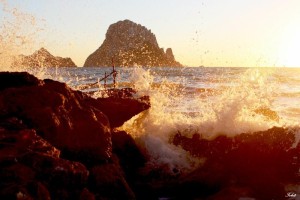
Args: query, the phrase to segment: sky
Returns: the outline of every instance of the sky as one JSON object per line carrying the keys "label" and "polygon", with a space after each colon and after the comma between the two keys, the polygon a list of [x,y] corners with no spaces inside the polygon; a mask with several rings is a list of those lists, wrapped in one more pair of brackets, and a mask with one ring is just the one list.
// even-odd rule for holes
{"label": "sky", "polygon": [[[76,0],[0,0],[0,19],[9,20],[9,16],[14,8],[23,13],[33,16],[35,20],[34,26],[29,29],[38,29],[35,40],[39,42],[29,53],[43,46],[56,56],[69,57],[79,66],[83,65],[86,58],[100,46],[104,40],[109,25],[121,20],[128,19],[144,26],[152,31],[156,36],[159,46],[165,49],[171,47],[177,61],[187,66],[261,67],[275,66],[282,67],[300,67],[300,0],[187,0]],[[0,25],[6,21],[1,20]]]}

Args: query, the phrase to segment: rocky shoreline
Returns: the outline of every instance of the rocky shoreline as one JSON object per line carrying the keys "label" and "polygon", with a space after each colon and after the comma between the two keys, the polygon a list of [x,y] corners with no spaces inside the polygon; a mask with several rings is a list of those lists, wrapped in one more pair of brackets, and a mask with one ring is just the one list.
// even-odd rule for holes
{"label": "rocky shoreline", "polygon": [[148,156],[145,148],[138,145],[128,133],[115,129],[133,116],[151,107],[148,98],[133,99],[129,97],[121,98],[115,97],[95,99],[84,93],[72,90],[66,84],[51,80],[40,80],[25,72],[0,72],[0,199],[78,199],[82,200],[105,199],[235,199],[243,198],[264,199],[284,199],[287,194],[299,195],[300,146],[295,134],[297,130],[277,127],[264,131],[253,133],[243,133],[234,137],[220,136],[210,140],[203,138],[200,133],[195,133],[192,138],[185,136],[179,132],[170,139],[170,143],[181,147],[194,157],[204,161],[192,171],[185,173],[181,173],[180,169],[174,169],[172,174],[166,172],[163,167],[151,168],[147,167]]}
{"label": "rocky shoreline", "polygon": [[135,169],[143,166],[146,160],[132,138],[126,132],[113,132],[113,127],[119,126],[136,114],[150,107],[149,101],[127,98],[122,99],[122,103],[130,105],[132,110],[119,118],[108,117],[111,110],[116,115],[120,114],[111,104],[118,100],[103,101],[103,99],[94,99],[81,92],[70,89],[66,84],[50,80],[40,80],[26,72],[18,73],[0,72],[1,83],[0,90],[0,120],[0,165],[1,169],[0,176],[0,199],[112,199],[134,199],[135,195],[128,183],[126,176],[134,177]]}

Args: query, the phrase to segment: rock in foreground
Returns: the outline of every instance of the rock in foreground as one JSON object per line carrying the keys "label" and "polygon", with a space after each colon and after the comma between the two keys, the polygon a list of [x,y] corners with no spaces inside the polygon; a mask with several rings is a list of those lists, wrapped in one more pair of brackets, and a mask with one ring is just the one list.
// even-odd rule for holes
{"label": "rock in foreground", "polygon": [[150,100],[148,96],[144,96],[136,98],[133,97],[133,94],[135,94],[135,91],[130,88],[125,88],[121,89],[111,89],[107,91],[107,92],[109,96],[108,98],[97,98],[96,103],[94,106],[103,112],[108,118],[110,122],[110,125],[112,128],[119,127],[134,116],[150,108]]}
{"label": "rock in foreground", "polygon": [[[135,195],[127,182],[123,168],[119,163],[119,159],[126,164],[126,159],[116,156],[112,150],[112,130],[109,122],[114,123],[114,119],[110,119],[96,106],[98,101],[81,92],[70,89],[66,84],[50,80],[40,80],[25,72],[18,73],[0,72],[0,97],[0,187],[0,199],[7,199],[108,199],[134,199]],[[124,147],[120,147],[126,152],[127,143],[138,151],[136,144],[129,140],[123,142]]]}
{"label": "rock in foreground", "polygon": [[[26,73],[14,73],[15,78],[10,80],[18,79],[26,81],[31,80],[32,85],[23,87],[7,80],[5,84],[12,87],[5,88],[1,91],[0,106],[1,113],[0,117],[5,118],[12,116],[23,121],[29,128],[33,128],[45,139],[55,146],[66,152],[76,155],[84,154],[88,152],[88,156],[104,160],[110,158],[111,154],[110,126],[107,117],[99,110],[86,103],[86,101],[89,97],[80,92],[71,90],[66,84],[50,80],[39,80],[32,76]],[[1,78],[9,75],[9,73],[2,72],[0,75],[1,80],[6,80]]]}
{"label": "rock in foreground", "polygon": [[91,98],[82,92],[72,90],[64,84],[50,80],[40,80],[27,73],[16,73],[0,72],[0,199],[78,199],[83,200],[110,199],[212,199],[287,199],[285,195],[294,195],[299,196],[300,174],[299,176],[300,161],[299,128],[281,128],[275,127],[265,131],[250,133],[244,133],[231,137],[222,135],[210,140],[202,138],[200,134],[195,133],[192,137],[188,137],[178,132],[170,139],[170,143],[180,147],[188,152],[195,158],[199,158],[202,162],[191,171],[186,172],[176,167],[172,169],[172,173],[164,166],[152,164],[147,166],[147,161],[152,161],[147,155],[146,149],[141,148],[131,136],[125,132],[113,130],[129,117],[128,113],[118,118],[119,112],[125,112],[126,108],[118,104],[127,103],[132,106],[140,106],[129,111],[132,115],[149,107],[146,100],[131,104],[131,100],[122,102],[115,101],[116,97],[103,101]]}
{"label": "rock in foreground", "polygon": [[[182,178],[181,182],[176,186],[186,193],[191,198],[202,196],[210,196],[210,199],[238,199],[242,197],[246,197],[256,199],[285,199],[287,192],[296,193],[300,192],[288,187],[292,185],[299,185],[300,177],[299,173],[300,165],[300,147],[295,137],[296,130],[274,127],[266,131],[251,133],[243,133],[232,138],[225,136],[219,136],[212,140],[201,138],[200,134],[194,134],[192,138],[185,137],[179,133],[173,138],[173,143],[180,146],[198,158],[205,159],[205,163],[200,167],[191,173]],[[175,192],[179,196],[185,195],[184,194]],[[194,188],[202,188],[197,190]]]}

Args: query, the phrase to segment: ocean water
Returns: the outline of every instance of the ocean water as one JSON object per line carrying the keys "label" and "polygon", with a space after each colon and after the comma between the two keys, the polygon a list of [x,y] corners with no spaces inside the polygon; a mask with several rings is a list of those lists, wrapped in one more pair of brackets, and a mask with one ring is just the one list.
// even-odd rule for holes
{"label": "ocean water", "polygon": [[[213,174],[221,172],[231,166],[229,162],[238,163],[234,168],[233,176],[241,177],[241,182],[236,182],[234,187],[238,188],[247,185],[255,191],[255,195],[264,199],[287,195],[300,196],[300,186],[299,182],[300,172],[299,152],[300,130],[299,124],[300,114],[300,82],[299,69],[293,68],[227,68],[223,67],[215,68],[202,67],[196,68],[186,67],[182,68],[170,67],[132,67],[126,68],[116,67],[117,74],[116,81],[116,88],[131,87],[137,91],[137,96],[149,95],[151,108],[135,116],[117,129],[124,130],[133,137],[141,149],[145,150],[149,156],[144,170],[149,174],[154,170],[161,170],[172,177],[188,175],[194,172],[199,173],[203,166],[213,167],[205,173],[215,181]],[[113,79],[108,79],[106,83],[99,80],[112,71],[112,67],[96,67],[94,68],[35,68],[26,70],[41,79],[49,78],[66,83],[74,89],[86,92],[95,98],[103,96],[104,84],[108,87],[113,87]],[[282,137],[271,131],[262,136],[259,132],[268,130],[274,126],[285,128]],[[270,168],[275,180],[286,182],[273,184],[269,174],[264,175]],[[231,138],[232,147],[228,149],[226,141],[218,136],[226,136]],[[220,168],[216,170],[211,162],[216,160]],[[282,183],[284,190],[272,191]],[[258,156],[252,157],[255,152],[263,152],[262,158]],[[238,145],[240,149],[239,156],[233,156]],[[284,148],[284,156],[278,154],[278,148]],[[167,197],[172,197],[176,192],[161,194]],[[195,134],[199,134],[202,140],[194,139]],[[290,172],[291,176],[280,173],[281,166],[284,173]],[[210,185],[211,179],[206,180],[204,175],[204,182]],[[192,151],[204,154],[201,156],[193,154]],[[224,163],[220,155],[226,158]],[[275,166],[266,166],[266,162]],[[253,163],[246,163],[249,158]],[[218,180],[213,187],[218,187]],[[237,180],[229,178],[229,182]],[[232,152],[227,155],[225,151]],[[292,143],[287,142],[292,138]],[[201,181],[195,176],[196,181]],[[219,182],[223,180],[221,175]],[[253,137],[249,136],[256,132]],[[296,136],[291,138],[290,134]],[[267,159],[265,163],[262,159]],[[269,192],[268,187],[272,188]]]}
{"label": "ocean water", "polygon": [[[141,95],[152,95],[152,104],[159,100],[167,114],[179,114],[194,117],[208,115],[215,115],[215,118],[221,117],[221,110],[227,110],[232,112],[228,115],[228,119],[232,119],[237,117],[241,117],[244,113],[249,114],[257,109],[263,108],[274,111],[278,116],[278,120],[268,120],[266,116],[262,120],[256,113],[251,116],[242,116],[250,120],[258,119],[266,124],[291,125],[298,125],[300,114],[300,69],[294,68],[234,68],[222,67],[214,68],[202,67],[198,68],[188,67],[183,68],[171,67],[161,67],[143,68],[139,67],[125,68],[116,67],[117,73],[117,88],[130,87],[136,88]],[[66,83],[75,89],[86,91],[93,91],[102,90],[104,86],[104,81],[97,83],[104,76],[105,72],[110,73],[113,69],[109,67],[96,67],[94,68],[63,68],[36,70],[31,72],[41,78],[51,78]],[[112,78],[107,81],[107,87],[112,87]]]}
{"label": "ocean water", "polygon": [[[137,90],[139,96],[150,95],[151,108],[128,121],[120,129],[125,130],[144,146],[152,157],[153,165],[167,165],[170,169],[179,168],[189,170],[198,165],[200,161],[192,157],[185,151],[179,147],[172,144],[170,140],[177,132],[191,138],[194,133],[201,133],[202,137],[212,139],[220,135],[234,136],[243,133],[249,133],[267,130],[274,126],[298,129],[300,116],[300,69],[292,68],[211,68],[205,67],[195,68],[151,67],[153,68],[134,67],[126,68],[116,67],[117,73],[117,88],[131,87]],[[75,89],[88,92],[93,91],[96,98],[98,91],[104,90],[104,82],[98,81],[113,69],[109,67],[98,68],[60,68],[31,71],[40,78],[51,78],[66,83]],[[106,82],[107,87],[113,87],[112,79]],[[296,141],[299,142],[299,130],[296,134]]]}

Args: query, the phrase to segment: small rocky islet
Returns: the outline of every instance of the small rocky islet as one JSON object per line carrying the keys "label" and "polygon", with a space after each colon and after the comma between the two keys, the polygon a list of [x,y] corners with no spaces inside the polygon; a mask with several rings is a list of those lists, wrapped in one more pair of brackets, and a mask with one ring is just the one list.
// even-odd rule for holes
{"label": "small rocky islet", "polygon": [[75,63],[73,62],[71,58],[65,58],[57,56],[53,56],[49,51],[42,47],[42,48],[36,51],[32,54],[27,56],[23,55],[18,56],[12,64],[13,67],[22,68],[32,68],[43,67],[47,68],[64,67],[77,67]]}

